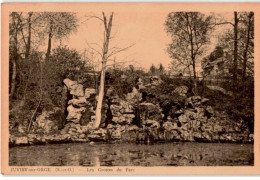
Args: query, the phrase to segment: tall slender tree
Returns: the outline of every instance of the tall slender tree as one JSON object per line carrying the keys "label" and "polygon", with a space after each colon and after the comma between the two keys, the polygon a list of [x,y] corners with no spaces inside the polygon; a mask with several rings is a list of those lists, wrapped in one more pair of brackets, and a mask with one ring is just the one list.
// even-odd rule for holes
{"label": "tall slender tree", "polygon": [[249,12],[244,15],[244,20],[243,22],[246,27],[246,33],[245,31],[246,37],[245,35],[244,42],[245,46],[243,54],[243,67],[242,82],[244,82],[246,78],[247,67],[248,57],[248,56],[250,49],[254,50],[253,46],[254,30],[254,14],[253,12]]}
{"label": "tall slender tree", "polygon": [[106,65],[108,60],[109,54],[108,56],[108,51],[110,38],[112,26],[113,17],[113,13],[110,14],[110,17],[108,22],[107,23],[107,18],[104,12],[103,13],[103,18],[102,20],[104,24],[104,30],[105,28],[104,35],[103,49],[102,56],[102,64],[101,71],[100,82],[98,98],[96,110],[96,118],[94,124],[94,128],[97,129],[99,128],[101,121],[101,112],[104,95],[105,76],[106,72]]}
{"label": "tall slender tree", "polygon": [[180,64],[185,65],[183,68],[188,68],[192,67],[193,76],[193,80],[194,94],[197,94],[197,72],[196,68],[197,62],[204,53],[206,48],[202,48],[209,42],[209,35],[212,28],[212,24],[211,22],[212,16],[205,16],[204,14],[197,12],[173,12],[169,13],[165,24],[167,33],[172,37],[172,42],[167,49],[169,54],[172,59]]}

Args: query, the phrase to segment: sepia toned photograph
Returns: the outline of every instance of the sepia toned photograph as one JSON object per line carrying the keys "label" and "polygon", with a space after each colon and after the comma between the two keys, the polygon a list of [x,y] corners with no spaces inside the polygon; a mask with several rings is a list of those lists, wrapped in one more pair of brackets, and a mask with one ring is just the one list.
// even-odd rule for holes
{"label": "sepia toned photograph", "polygon": [[[2,41],[2,46],[6,45],[5,59],[2,58],[2,69],[6,69],[6,94],[1,96],[6,96],[7,119],[2,117],[2,141],[5,137],[7,150],[5,160],[11,173],[33,173],[37,171],[47,171],[46,174],[59,173],[115,173],[120,173],[119,166],[124,172],[135,174],[137,168],[172,167],[256,167],[255,122],[255,38],[256,34],[255,21],[256,9],[224,8],[219,3],[216,9],[211,5],[196,8],[178,9],[172,4],[141,4],[96,4],[73,5],[72,8],[52,4],[50,8],[46,3],[41,10],[40,4],[31,5],[23,10],[26,4],[17,9],[9,7],[19,7],[19,4],[11,5],[2,12],[2,26],[6,31],[7,36]],[[55,171],[43,169],[32,169],[41,166],[55,168]],[[77,171],[77,167],[83,168]],[[86,8],[76,8],[82,6]]]}

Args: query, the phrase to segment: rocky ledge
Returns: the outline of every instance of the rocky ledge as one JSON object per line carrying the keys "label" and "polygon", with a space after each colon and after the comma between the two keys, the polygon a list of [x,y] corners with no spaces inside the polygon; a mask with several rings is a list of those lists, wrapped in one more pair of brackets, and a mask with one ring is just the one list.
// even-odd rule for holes
{"label": "rocky ledge", "polygon": [[[95,142],[99,141],[108,142],[136,142],[140,141],[151,142],[165,142],[178,141],[201,142],[237,142],[252,143],[254,138],[243,120],[231,120],[225,112],[217,112],[211,106],[207,105],[209,100],[198,96],[187,97],[188,88],[184,86],[176,87],[173,92],[184,98],[182,104],[174,103],[167,107],[167,118],[165,111],[159,103],[143,100],[141,90],[146,87],[153,88],[157,84],[154,82],[146,86],[141,84],[139,89],[133,88],[132,92],[127,94],[124,99],[120,98],[113,94],[113,89],[108,89],[109,99],[109,104],[105,100],[103,109],[102,120],[103,123],[99,129],[92,129],[95,117],[94,106],[94,101],[96,97],[96,93],[95,89],[88,88],[84,89],[82,85],[65,78],[64,83],[68,92],[72,98],[67,100],[67,113],[66,121],[63,127],[59,128],[55,123],[63,115],[60,108],[54,108],[53,111],[44,111],[41,115],[37,117],[29,134],[24,131],[10,131],[9,145],[24,145],[54,143],[79,142]],[[110,119],[106,119],[109,115]],[[138,107],[138,112],[135,108]]]}

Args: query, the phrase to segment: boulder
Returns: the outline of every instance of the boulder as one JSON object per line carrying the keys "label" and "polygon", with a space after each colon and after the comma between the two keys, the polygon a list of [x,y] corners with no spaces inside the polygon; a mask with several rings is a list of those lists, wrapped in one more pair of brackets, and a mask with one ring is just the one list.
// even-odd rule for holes
{"label": "boulder", "polygon": [[187,97],[186,96],[188,92],[188,87],[186,86],[177,86],[179,87],[175,88],[174,93],[176,93],[180,95],[181,96]]}
{"label": "boulder", "polygon": [[182,139],[182,138],[179,132],[175,130],[171,130],[173,131],[165,131],[164,135],[164,139],[168,141],[170,141],[175,140],[173,141],[177,140],[178,141]]}
{"label": "boulder", "polygon": [[125,126],[115,125],[113,125],[109,124],[107,128],[109,130],[110,138],[114,140],[120,140],[122,136],[122,133],[125,132]]}
{"label": "boulder", "polygon": [[135,117],[134,114],[121,114],[123,115],[116,117],[118,116],[113,116],[112,121],[113,122],[117,124],[123,125],[130,124],[131,124],[134,117]]}
{"label": "boulder", "polygon": [[85,90],[84,97],[87,99],[91,97],[91,96],[96,94],[96,90],[93,88],[86,88]]}
{"label": "boulder", "polygon": [[87,105],[87,101],[85,97],[81,97],[78,99],[73,99],[69,100],[68,104],[70,105],[70,104],[76,107],[83,107]]}
{"label": "boulder", "polygon": [[178,118],[179,122],[182,123],[186,123],[192,120],[195,120],[196,116],[196,113],[192,111],[187,109],[188,110],[184,110],[184,114],[180,115]]}
{"label": "boulder", "polygon": [[76,81],[73,81],[67,78],[63,80],[64,84],[66,85],[68,89],[72,89],[72,87],[78,84]]}
{"label": "boulder", "polygon": [[249,134],[249,139],[248,140],[249,142],[253,142],[254,140],[254,134]]}
{"label": "boulder", "polygon": [[57,124],[58,124],[60,120],[59,119],[61,115],[60,113],[61,113],[59,108],[54,108],[54,110],[52,111],[43,111],[42,114],[37,117],[35,122],[34,124],[36,129],[42,129],[44,133],[49,133],[53,130],[58,130],[58,128]]}
{"label": "boulder", "polygon": [[110,106],[110,108],[112,115],[117,117],[121,115],[120,111],[121,107],[121,106],[113,104]]}
{"label": "boulder", "polygon": [[75,123],[79,123],[81,118],[82,114],[86,109],[85,107],[77,108],[76,108],[71,105],[69,105],[67,109],[68,111],[67,121],[73,122]]}
{"label": "boulder", "polygon": [[26,127],[24,125],[20,124],[18,126],[18,132],[21,133],[25,133],[26,131]]}
{"label": "boulder", "polygon": [[70,94],[78,97],[82,97],[84,96],[83,85],[79,84],[75,81],[73,81],[69,79],[64,79],[64,81],[63,81],[66,86],[68,87]]}
{"label": "boulder", "polygon": [[120,106],[119,104],[120,108],[120,113],[124,114],[125,113],[133,113],[134,109],[133,111],[133,106],[126,101],[122,100],[119,102]]}
{"label": "boulder", "polygon": [[146,110],[149,111],[153,111],[156,107],[157,106],[152,103],[148,103],[144,102],[140,104],[140,108],[141,107]]}
{"label": "boulder", "polygon": [[138,126],[134,125],[129,125],[131,126],[127,126],[127,131],[137,131],[139,129]]}
{"label": "boulder", "polygon": [[160,126],[159,122],[158,122],[154,120],[146,120],[143,125],[147,127],[154,128],[159,128]]}
{"label": "boulder", "polygon": [[135,115],[133,114],[123,114],[123,116],[125,119],[126,124],[131,124],[133,120],[135,117]]}
{"label": "boulder", "polygon": [[166,131],[170,131],[179,129],[179,128],[176,122],[172,122],[168,121],[164,123],[163,122],[163,127]]}
{"label": "boulder", "polygon": [[140,102],[142,99],[142,94],[134,87],[132,91],[132,92],[127,94],[126,97],[127,102],[133,106],[138,102]]}
{"label": "boulder", "polygon": [[18,145],[24,145],[28,144],[29,140],[28,142],[28,137],[22,136],[24,137],[17,137],[15,140],[15,144]]}
{"label": "boulder", "polygon": [[152,103],[151,103],[144,102],[139,105],[141,113],[141,118],[142,120],[146,120],[148,119],[160,121],[161,120],[163,116],[161,112],[161,109],[159,105],[156,105]]}
{"label": "boulder", "polygon": [[107,140],[107,131],[105,129],[99,128],[101,129],[94,130],[93,129],[89,135],[88,134],[88,139],[91,141],[103,141]]}
{"label": "boulder", "polygon": [[140,78],[138,78],[138,82],[137,83],[138,89],[143,90],[141,89],[145,89],[144,83],[142,79]]}
{"label": "boulder", "polygon": [[210,106],[206,107],[205,111],[206,109],[206,114],[209,116],[211,116],[215,114],[215,113],[214,109]]}
{"label": "boulder", "polygon": [[209,103],[209,99],[207,98],[202,98],[201,102],[203,105],[207,103],[208,101]]}
{"label": "boulder", "polygon": [[189,117],[188,119],[187,115],[183,114],[184,115],[180,115],[178,118],[179,122],[182,123],[187,123],[189,121]]}

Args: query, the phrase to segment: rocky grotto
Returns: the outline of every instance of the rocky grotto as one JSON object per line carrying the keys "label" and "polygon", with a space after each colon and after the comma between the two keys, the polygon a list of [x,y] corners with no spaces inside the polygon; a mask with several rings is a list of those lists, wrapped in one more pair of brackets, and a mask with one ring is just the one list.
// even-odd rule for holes
{"label": "rocky grotto", "polygon": [[[140,78],[136,87],[133,87],[131,92],[122,97],[118,96],[113,88],[108,88],[103,102],[102,115],[102,122],[99,129],[92,129],[95,118],[95,110],[97,94],[96,90],[91,88],[83,88],[83,85],[75,81],[68,79],[64,79],[63,95],[67,98],[63,99],[64,108],[55,108],[51,111],[43,111],[36,119],[32,126],[32,130],[28,133],[23,130],[18,128],[18,132],[10,132],[9,145],[27,145],[53,143],[59,143],[76,142],[93,144],[95,142],[118,142],[122,143],[127,142],[177,142],[181,141],[198,142],[240,142],[253,143],[253,136],[243,120],[231,120],[225,112],[218,112],[212,107],[208,105],[209,99],[198,96],[188,96],[188,87],[184,86],[178,86],[173,89],[173,94],[174,100],[169,102],[167,98],[163,99],[164,95],[160,95],[160,101],[156,100],[156,94],[152,94],[162,81],[156,77],[150,77],[150,83],[144,84]],[[57,122],[62,122],[61,128]]]}

